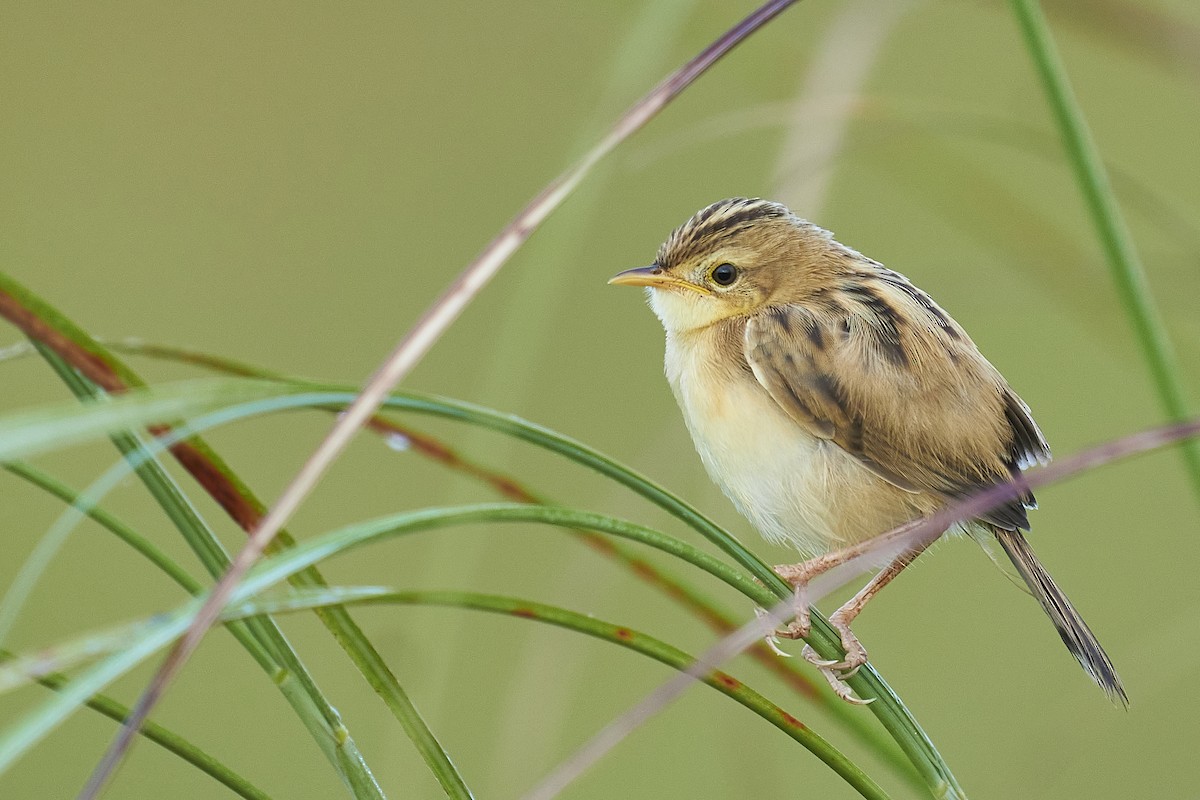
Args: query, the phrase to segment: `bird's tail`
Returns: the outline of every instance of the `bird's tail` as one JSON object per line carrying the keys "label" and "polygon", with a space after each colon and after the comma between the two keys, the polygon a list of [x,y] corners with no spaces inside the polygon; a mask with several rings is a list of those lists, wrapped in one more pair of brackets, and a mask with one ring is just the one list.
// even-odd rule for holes
{"label": "bird's tail", "polygon": [[1108,695],[1111,701],[1128,705],[1128,698],[1112,663],[1092,632],[1037,558],[1022,532],[990,527],[1007,555],[1055,626],[1066,647],[1095,681]]}

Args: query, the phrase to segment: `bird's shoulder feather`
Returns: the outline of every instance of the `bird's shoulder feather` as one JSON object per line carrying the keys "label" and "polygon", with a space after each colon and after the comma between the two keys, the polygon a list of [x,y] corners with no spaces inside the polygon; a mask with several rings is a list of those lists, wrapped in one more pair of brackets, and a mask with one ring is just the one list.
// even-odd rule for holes
{"label": "bird's shoulder feather", "polygon": [[[746,320],[744,339],[746,359],[759,383],[791,418],[815,436],[832,441],[884,479],[905,490],[954,497],[1009,479],[1031,462],[1048,460],[1049,451],[1026,406],[954,321],[924,293],[896,273],[881,269],[846,278],[837,288],[797,303],[772,305]],[[1026,508],[1033,504],[1032,494],[984,515],[984,519],[1007,529],[1028,528]]]}

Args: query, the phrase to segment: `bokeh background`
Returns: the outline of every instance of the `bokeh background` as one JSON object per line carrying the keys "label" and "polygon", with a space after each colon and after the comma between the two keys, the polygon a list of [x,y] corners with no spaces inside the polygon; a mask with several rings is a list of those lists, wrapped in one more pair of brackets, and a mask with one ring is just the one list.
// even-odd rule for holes
{"label": "bokeh background", "polygon": [[[359,384],[442,288],[533,193],[591,144],[625,106],[753,7],[751,3],[626,0],[593,4],[507,3],[4,4],[0,11],[0,266],[97,335],[185,345],[303,375]],[[705,478],[661,373],[661,330],[637,293],[604,285],[616,270],[647,263],[668,231],[705,203],[734,194],[772,196],[834,231],[842,241],[908,275],[954,314],[1027,400],[1059,455],[1161,421],[1161,414],[1009,8],[1005,3],[805,1],[751,39],[599,168],[516,256],[406,383],[515,413],[591,443],[681,493],[776,563],[795,556],[764,545]],[[855,626],[878,667],[917,715],[973,798],[1188,797],[1200,778],[1197,504],[1175,452],[1160,452],[1042,490],[1032,541],[1114,657],[1133,701],[1128,712],[1112,708],[1067,655],[1038,607],[966,539],[942,544],[879,598]],[[661,665],[571,633],[466,611],[374,608],[356,614],[481,798],[515,798],[608,721],[669,676]],[[1193,406],[1200,409],[1200,148],[1200,6],[1186,0],[1057,0],[1046,7],[1078,94],[1108,165],[1173,341]],[[541,599],[645,630],[694,652],[712,641],[707,629],[625,572],[555,530],[479,527],[398,540],[323,566],[332,582],[493,591]],[[852,792],[806,752],[726,698],[700,686],[624,742],[565,797],[848,797]],[[279,798],[335,798],[345,791],[275,690],[226,633],[211,634],[157,715]],[[179,591],[97,527],[84,525],[52,566],[11,642],[28,648],[175,605]],[[484,486],[363,435],[290,526],[300,538],[398,509],[493,499]],[[397,725],[316,621],[293,616],[282,623],[340,709],[390,797],[436,798],[440,791]],[[563,501],[694,536],[619,488],[536,450],[472,429],[415,418],[411,424]],[[327,417],[295,414],[221,430],[210,439],[260,495],[273,499],[329,425]],[[78,791],[115,729],[110,721],[83,710],[0,780],[2,797],[67,797]],[[6,585],[61,506],[7,474],[0,474],[0,585]],[[150,744],[138,745],[107,797],[225,797],[225,790]],[[909,793],[829,719],[743,659],[730,669],[846,749],[902,797]],[[67,392],[36,358],[0,363],[0,406],[13,409],[65,400]],[[131,480],[107,505],[191,566],[193,562],[161,513]],[[40,459],[39,464],[81,487],[116,457],[98,444]],[[0,716],[10,719],[44,695],[37,687],[0,698]],[[133,365],[155,382],[193,375],[194,370],[138,359]],[[210,501],[197,504],[232,549],[243,538]],[[149,674],[144,668],[111,689],[130,701]],[[733,612],[750,614],[743,600],[709,587]],[[20,341],[14,328],[0,327],[0,346]]]}

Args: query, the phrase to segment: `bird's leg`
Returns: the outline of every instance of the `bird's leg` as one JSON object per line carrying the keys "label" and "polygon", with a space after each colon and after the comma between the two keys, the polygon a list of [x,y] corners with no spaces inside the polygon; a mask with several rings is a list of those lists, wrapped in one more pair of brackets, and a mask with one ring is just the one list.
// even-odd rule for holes
{"label": "bird's leg", "polygon": [[[817,667],[826,678],[834,692],[845,701],[861,704],[865,702],[854,697],[845,680],[853,676],[867,660],[866,649],[850,629],[850,624],[861,612],[868,601],[918,557],[932,541],[917,543],[905,550],[873,577],[869,583],[829,618],[830,625],[838,631],[845,654],[841,661],[822,660],[813,648],[806,644],[802,651],[802,656]],[[869,541],[820,556],[800,564],[775,566],[775,571],[796,588],[796,619],[785,629],[777,632],[779,636],[793,639],[806,637],[810,631],[810,615],[806,594],[807,585],[813,578],[850,561],[872,548],[874,544]]]}
{"label": "bird's leg", "polygon": [[928,547],[928,542],[913,547],[901,553],[871,579],[867,585],[829,617],[830,625],[838,631],[845,655],[842,661],[830,665],[831,669],[837,670],[843,680],[852,676],[867,660],[866,650],[850,629],[850,625],[863,609],[869,600],[896,577]]}
{"label": "bird's leg", "polygon": [[802,639],[807,637],[810,631],[810,609],[807,599],[807,586],[813,579],[858,557],[872,549],[876,544],[874,540],[864,542],[824,554],[797,564],[773,566],[774,571],[795,589],[794,606],[796,617],[786,628],[778,631],[777,635],[790,639]]}

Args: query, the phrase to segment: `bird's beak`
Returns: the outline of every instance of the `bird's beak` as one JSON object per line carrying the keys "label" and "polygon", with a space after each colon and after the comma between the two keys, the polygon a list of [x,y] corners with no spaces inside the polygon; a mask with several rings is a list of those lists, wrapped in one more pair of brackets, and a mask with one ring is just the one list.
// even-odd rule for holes
{"label": "bird's beak", "polygon": [[612,285],[643,286],[661,289],[685,289],[705,294],[711,294],[705,288],[669,275],[660,267],[655,265],[627,270],[619,273],[607,282]]}

